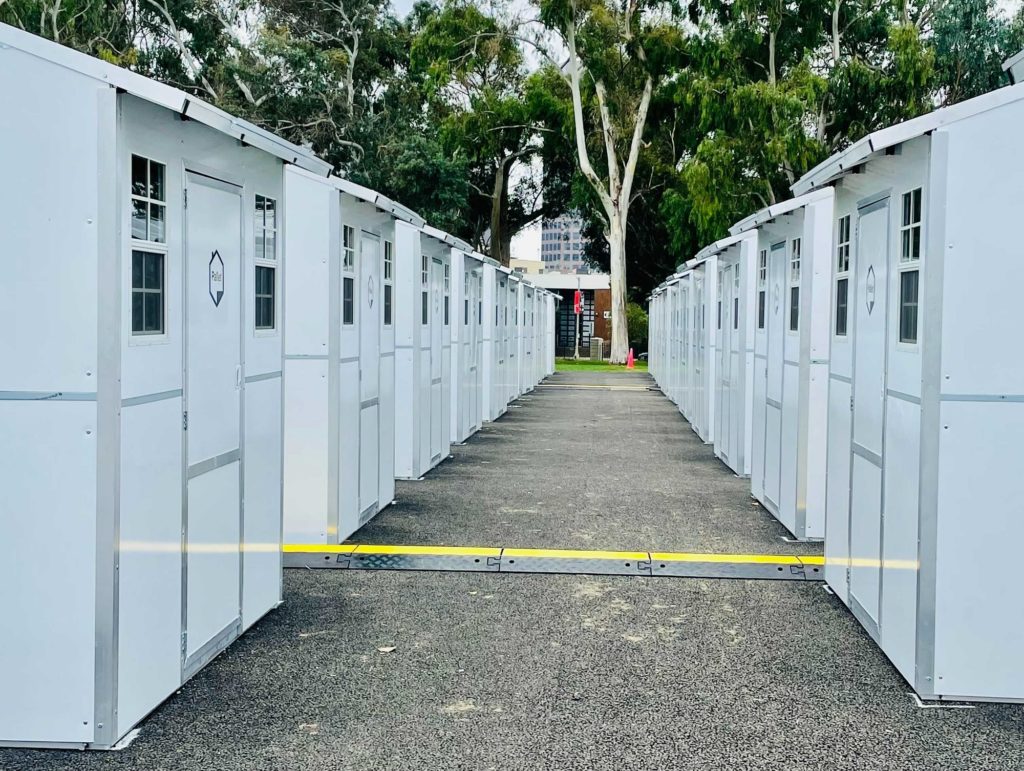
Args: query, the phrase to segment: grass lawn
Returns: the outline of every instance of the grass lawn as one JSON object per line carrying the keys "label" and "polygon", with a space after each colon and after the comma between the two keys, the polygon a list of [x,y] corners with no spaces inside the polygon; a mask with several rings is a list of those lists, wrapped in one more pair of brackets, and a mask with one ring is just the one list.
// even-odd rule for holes
{"label": "grass lawn", "polygon": [[[558,358],[556,361],[556,371],[581,371],[604,372],[626,371],[625,365],[615,365],[604,362],[593,361],[586,359],[574,360],[570,358]],[[636,370],[647,371],[647,362],[638,360],[634,362]]]}

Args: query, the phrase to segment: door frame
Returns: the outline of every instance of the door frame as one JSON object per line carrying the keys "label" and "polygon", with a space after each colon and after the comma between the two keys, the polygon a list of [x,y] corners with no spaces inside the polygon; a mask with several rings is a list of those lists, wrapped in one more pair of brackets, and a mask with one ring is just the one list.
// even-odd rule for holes
{"label": "door frame", "polygon": [[[383,288],[384,284],[383,271],[383,239],[381,234],[362,227],[359,231],[359,261],[357,272],[361,296],[364,283],[362,274],[364,265],[362,247],[367,236],[376,243],[376,255],[375,264],[378,290],[381,294],[378,307],[371,321],[377,325],[377,350],[372,364],[377,368],[377,381],[376,395],[367,401],[375,401],[377,406],[377,433],[380,437],[381,407],[380,403],[381,389],[380,368],[381,358],[382,318]],[[380,441],[378,438],[378,449],[375,455],[377,470],[375,487],[377,499],[367,507],[362,507],[362,482],[361,465],[364,461],[364,451],[361,440],[358,454],[360,469],[357,475],[357,521],[361,527],[368,520],[367,513],[372,509],[379,511],[381,505],[380,496],[380,479],[381,475],[380,452]],[[366,323],[368,314],[360,307],[354,320],[360,325],[358,335],[359,377],[359,419],[361,432],[364,409],[362,386],[363,379],[362,373],[367,363],[364,359],[362,325]],[[361,303],[357,298],[356,303],[361,307]]]}
{"label": "door frame", "polygon": [[[245,348],[248,251],[246,237],[246,189],[243,181],[232,174],[184,159],[181,163],[182,197],[181,238],[181,260],[182,272],[181,291],[182,415],[181,442],[181,621],[181,682],[186,681],[241,634],[244,590],[244,558],[243,551],[245,517],[244,504],[245,433]],[[238,439],[239,551],[238,606],[236,619],[191,655],[187,656],[188,614],[188,460],[189,365],[190,313],[189,299],[190,263],[188,191],[193,183],[203,185],[238,196],[239,212],[239,273],[237,286],[239,294],[239,422]],[[168,274],[165,266],[165,283]]]}

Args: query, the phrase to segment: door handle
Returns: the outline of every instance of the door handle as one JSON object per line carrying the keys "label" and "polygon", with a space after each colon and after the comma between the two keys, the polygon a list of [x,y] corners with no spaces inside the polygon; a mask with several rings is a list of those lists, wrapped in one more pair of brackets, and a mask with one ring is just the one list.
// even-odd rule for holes
{"label": "door handle", "polygon": [[242,386],[242,368],[239,364],[236,368],[236,390],[240,390]]}

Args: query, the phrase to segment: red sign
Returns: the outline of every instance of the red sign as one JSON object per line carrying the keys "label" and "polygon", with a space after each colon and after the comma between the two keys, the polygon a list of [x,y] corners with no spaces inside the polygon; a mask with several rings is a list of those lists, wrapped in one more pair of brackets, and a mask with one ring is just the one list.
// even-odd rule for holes
{"label": "red sign", "polygon": [[580,290],[575,290],[574,299],[574,313],[579,316],[582,312],[582,308],[583,304],[582,294]]}

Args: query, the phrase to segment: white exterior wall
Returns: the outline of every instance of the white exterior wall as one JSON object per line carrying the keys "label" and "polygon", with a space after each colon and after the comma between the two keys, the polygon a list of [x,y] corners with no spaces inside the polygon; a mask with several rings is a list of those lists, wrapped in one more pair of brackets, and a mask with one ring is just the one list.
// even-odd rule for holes
{"label": "white exterior wall", "polygon": [[463,442],[481,427],[481,399],[483,386],[482,345],[480,318],[480,294],[484,263],[471,254],[467,254],[457,248],[452,248],[451,327],[451,442],[456,443]]}
{"label": "white exterior wall", "polygon": [[395,226],[395,243],[397,270],[395,290],[395,476],[399,479],[416,479],[422,474],[420,463],[420,436],[422,428],[419,387],[422,358],[419,354],[422,329],[421,320],[421,235],[419,229],[408,223],[397,222]]}
{"label": "white exterior wall", "polygon": [[[0,580],[16,590],[6,611],[18,622],[5,632],[0,661],[7,678],[0,699],[0,744],[109,746],[281,599],[281,306],[284,252],[277,251],[275,330],[256,333],[253,314],[254,197],[258,192],[283,204],[283,165],[277,158],[147,102],[12,46],[0,48],[0,87],[8,108],[0,118],[0,163],[20,184],[0,190],[0,226],[9,256],[7,280],[0,289],[0,313],[14,334],[0,340],[0,351],[7,366],[0,381],[0,432],[19,439],[6,447],[0,520]],[[219,186],[227,201],[237,200],[237,224],[203,230],[202,238],[222,243],[228,344],[206,378],[229,366],[240,411],[218,427],[198,408],[205,394],[190,389],[185,378],[200,375],[184,365],[188,335],[186,265],[197,271],[196,254],[187,251],[186,168],[232,184]],[[131,241],[131,154],[135,153],[165,165],[165,242],[145,248]],[[164,253],[164,332],[144,337],[131,334],[132,247]],[[195,462],[188,477],[183,413],[191,396],[197,445],[213,434],[225,435],[234,447],[209,474]],[[210,501],[185,500],[212,479],[235,492],[214,523],[199,510]],[[204,526],[224,527],[239,548],[200,557]],[[233,617],[219,633],[207,638],[198,615],[203,604],[227,601],[203,612]],[[38,561],[38,544],[46,542],[49,561]],[[188,523],[189,556],[185,557],[182,531]],[[183,660],[183,632],[190,655]]]}

